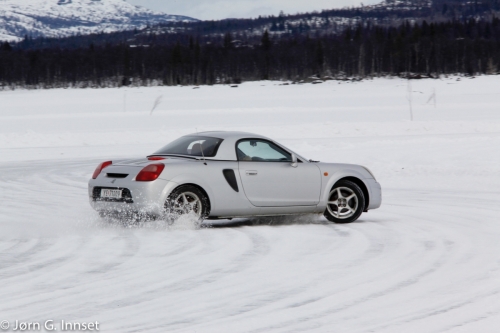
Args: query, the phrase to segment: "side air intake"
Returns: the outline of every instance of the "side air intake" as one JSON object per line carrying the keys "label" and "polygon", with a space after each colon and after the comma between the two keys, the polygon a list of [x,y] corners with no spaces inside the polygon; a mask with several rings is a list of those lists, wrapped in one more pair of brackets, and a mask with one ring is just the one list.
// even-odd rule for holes
{"label": "side air intake", "polygon": [[225,169],[224,171],[223,169],[223,174],[226,180],[231,187],[234,191],[239,192],[238,184],[236,178],[234,171],[235,170],[229,169]]}

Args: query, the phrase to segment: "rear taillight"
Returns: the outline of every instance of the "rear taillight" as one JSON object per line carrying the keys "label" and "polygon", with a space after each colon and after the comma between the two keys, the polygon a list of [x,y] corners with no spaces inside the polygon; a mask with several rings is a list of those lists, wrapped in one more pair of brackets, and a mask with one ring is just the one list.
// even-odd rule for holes
{"label": "rear taillight", "polygon": [[92,179],[97,179],[97,178],[104,168],[108,167],[108,166],[112,165],[112,161],[107,161],[105,162],[101,162],[103,163],[99,164],[97,168],[96,168],[94,173]]}
{"label": "rear taillight", "polygon": [[147,166],[140,171],[136,178],[136,181],[143,182],[148,182],[156,180],[160,175],[164,169],[166,165],[159,163],[157,164],[152,164]]}
{"label": "rear taillight", "polygon": [[149,159],[147,160],[154,161],[165,160],[166,158],[158,156],[151,156],[147,158]]}

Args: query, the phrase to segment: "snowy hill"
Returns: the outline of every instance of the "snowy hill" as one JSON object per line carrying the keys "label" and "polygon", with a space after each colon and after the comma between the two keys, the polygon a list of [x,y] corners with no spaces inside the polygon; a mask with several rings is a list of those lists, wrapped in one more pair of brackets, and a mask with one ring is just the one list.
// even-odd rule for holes
{"label": "snowy hill", "polygon": [[34,37],[59,37],[100,32],[110,32],[144,27],[148,24],[177,21],[197,21],[186,16],[169,15],[129,4],[124,0],[0,0],[0,40],[18,40],[27,35]]}

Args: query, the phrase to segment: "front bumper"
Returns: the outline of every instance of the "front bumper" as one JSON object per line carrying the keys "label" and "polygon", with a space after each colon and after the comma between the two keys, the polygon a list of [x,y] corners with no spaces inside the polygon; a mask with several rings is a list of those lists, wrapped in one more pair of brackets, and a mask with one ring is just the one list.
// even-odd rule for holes
{"label": "front bumper", "polygon": [[367,186],[369,192],[370,198],[369,197],[370,201],[368,208],[368,210],[376,209],[380,207],[382,203],[382,194],[381,185],[374,179],[365,179],[364,181]]}
{"label": "front bumper", "polygon": [[[151,182],[137,182],[129,180],[115,180],[104,177],[99,177],[98,179],[89,181],[88,189],[89,197],[89,202],[93,209],[99,212],[110,213],[135,213],[160,216],[163,213],[164,205],[170,193],[178,184],[161,179]],[[100,188],[113,189],[119,189],[123,190],[123,198],[120,200],[108,200],[99,198]]]}

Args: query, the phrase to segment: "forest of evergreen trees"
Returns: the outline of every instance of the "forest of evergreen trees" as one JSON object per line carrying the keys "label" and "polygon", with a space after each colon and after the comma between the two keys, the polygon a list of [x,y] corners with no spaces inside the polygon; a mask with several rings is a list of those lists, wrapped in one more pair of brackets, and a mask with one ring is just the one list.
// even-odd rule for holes
{"label": "forest of evergreen trees", "polygon": [[277,80],[302,80],[312,76],[349,77],[369,77],[385,75],[422,75],[434,77],[443,74],[463,73],[469,75],[498,73],[500,68],[500,18],[488,19],[451,20],[439,23],[404,23],[399,26],[360,25],[347,29],[341,33],[317,36],[297,35],[286,38],[274,38],[266,32],[256,40],[238,41],[228,33],[223,37],[208,39],[190,35],[176,35],[175,39],[153,41],[147,45],[130,45],[124,42],[90,45],[71,48],[50,47],[42,48],[31,48],[26,46],[29,40],[16,45],[0,44],[0,88],[28,87],[33,88],[72,87],[105,87],[129,85],[198,85],[237,82],[268,79]]}

